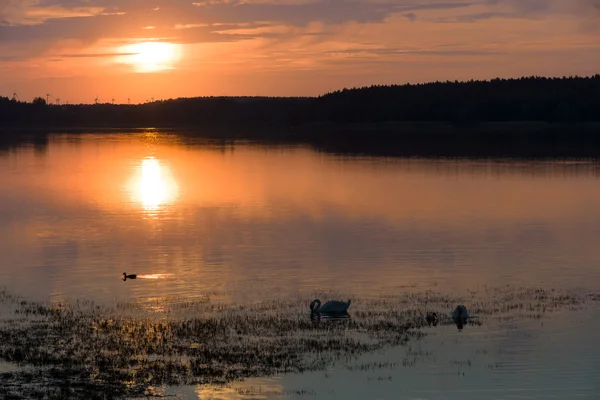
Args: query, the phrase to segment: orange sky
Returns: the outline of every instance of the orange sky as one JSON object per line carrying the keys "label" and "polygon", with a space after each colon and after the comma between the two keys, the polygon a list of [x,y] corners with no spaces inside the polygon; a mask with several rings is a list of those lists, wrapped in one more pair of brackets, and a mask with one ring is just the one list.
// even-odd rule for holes
{"label": "orange sky", "polygon": [[181,0],[1,0],[0,5],[0,95],[10,97],[16,91],[20,99],[30,101],[35,96],[51,93],[50,100],[73,103],[92,103],[97,95],[100,102],[135,103],[148,100],[205,95],[316,95],[339,88],[365,85],[496,77],[586,75],[600,73],[600,0]]}

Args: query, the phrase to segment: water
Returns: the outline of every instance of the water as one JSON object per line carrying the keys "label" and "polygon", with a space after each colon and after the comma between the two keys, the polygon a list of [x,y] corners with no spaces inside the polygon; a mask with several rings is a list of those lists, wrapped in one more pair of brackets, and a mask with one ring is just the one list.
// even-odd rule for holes
{"label": "water", "polygon": [[270,378],[258,378],[223,386],[193,386],[162,389],[157,392],[163,395],[175,395],[183,399],[219,400],[284,399],[300,400],[305,398],[324,399],[470,399],[596,399],[600,386],[597,372],[600,367],[598,352],[585,346],[593,343],[600,327],[597,316],[600,310],[596,309],[595,316],[590,314],[562,315],[549,321],[516,321],[497,323],[461,332],[452,327],[424,329],[429,335],[406,348],[402,347],[375,354],[366,355],[348,364],[324,371]]}
{"label": "water", "polygon": [[[360,157],[320,152],[307,146],[276,146],[237,142],[217,142],[149,132],[141,134],[53,135],[46,144],[15,145],[0,152],[0,284],[14,294],[55,303],[85,299],[107,306],[131,301],[151,313],[164,313],[169,305],[203,300],[232,305],[259,303],[269,300],[327,298],[373,299],[410,293],[421,296],[429,291],[464,299],[492,288],[545,288],[577,294],[600,291],[600,250],[597,245],[600,229],[600,164],[592,160],[493,160]],[[397,398],[490,398],[551,397],[550,388],[564,398],[593,398],[600,384],[591,374],[600,367],[600,354],[594,339],[598,310],[594,307],[557,316],[496,322],[489,316],[481,326],[470,326],[460,333],[452,326],[435,327],[419,346],[430,349],[415,355],[403,347],[361,356],[371,361],[382,358],[386,367],[374,372],[348,370],[350,363],[341,363],[330,371],[249,380],[234,387],[176,387],[163,390],[197,398]],[[135,280],[121,281],[122,272],[139,275]],[[414,365],[389,366],[405,359],[416,360]],[[558,387],[566,380],[576,383]]]}

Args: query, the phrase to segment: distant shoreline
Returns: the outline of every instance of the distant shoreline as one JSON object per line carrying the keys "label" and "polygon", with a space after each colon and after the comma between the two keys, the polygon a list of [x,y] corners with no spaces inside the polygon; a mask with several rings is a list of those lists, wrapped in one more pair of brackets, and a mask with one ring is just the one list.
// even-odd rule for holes
{"label": "distant shoreline", "polygon": [[[66,124],[30,126],[0,126],[0,134],[23,133],[41,133],[45,134],[68,133],[131,133],[149,131],[153,130],[164,133],[171,131],[175,133],[189,133],[225,135],[233,129],[246,131],[242,136],[252,136],[259,131],[270,132],[278,132],[282,135],[292,137],[335,132],[360,133],[385,133],[399,136],[416,134],[423,135],[446,135],[472,133],[522,134],[527,135],[543,133],[553,133],[566,136],[572,132],[600,134],[600,121],[576,122],[518,121],[477,121],[463,122],[441,121],[384,121],[380,122],[313,122],[296,125],[276,124],[232,124],[224,123],[205,126],[166,124],[147,126],[130,124],[116,125],[104,125],[75,126]],[[239,136],[239,133],[230,136]]]}
{"label": "distant shoreline", "polygon": [[202,97],[161,100],[135,105],[95,104],[74,104],[68,105],[48,104],[44,97],[36,97],[31,103],[0,96],[0,129],[44,128],[61,129],[86,127],[107,129],[115,127],[132,128],[147,126],[176,129],[205,129],[214,131],[224,129],[280,129],[333,131],[342,129],[350,132],[369,131],[422,132],[434,128],[437,133],[444,131],[462,133],[466,127],[495,131],[511,126],[511,131],[548,131],[541,121],[547,124],[574,124],[600,122],[600,74],[589,77],[567,77],[561,78],[527,77],[516,79],[495,79],[488,81],[440,82],[412,85],[375,86],[340,90],[317,97],[303,98],[293,97]]}
{"label": "distant shoreline", "polygon": [[238,126],[233,124],[201,128],[190,126],[134,127],[35,127],[0,129],[0,150],[29,143],[41,149],[48,145],[50,135],[71,134],[109,134],[128,133],[135,134],[151,132],[177,135],[184,139],[204,139],[218,142],[247,141],[265,144],[284,145],[308,145],[318,151],[353,156],[416,157],[513,158],[600,158],[600,122],[570,123],[550,123],[542,121],[501,121],[469,123],[431,122],[333,123],[315,123],[292,126]]}

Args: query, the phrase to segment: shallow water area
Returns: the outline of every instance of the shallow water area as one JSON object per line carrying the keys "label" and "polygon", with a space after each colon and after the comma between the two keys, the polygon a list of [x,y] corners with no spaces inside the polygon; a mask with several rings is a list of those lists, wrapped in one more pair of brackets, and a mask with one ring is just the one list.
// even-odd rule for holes
{"label": "shallow water area", "polygon": [[506,318],[501,321],[489,321],[481,325],[468,325],[460,332],[452,325],[422,328],[426,336],[407,345],[364,355],[346,363],[341,363],[322,371],[265,378],[255,378],[226,385],[211,385],[156,388],[157,398],[170,397],[185,399],[243,400],[260,399],[272,400],[313,398],[318,399],[466,399],[595,399],[600,387],[600,376],[596,373],[600,367],[600,353],[589,348],[600,328],[600,307],[596,304],[582,312],[562,311],[553,316],[536,319]]}
{"label": "shallow water area", "polygon": [[[8,385],[3,389],[10,396],[36,397],[50,388],[59,397],[85,398],[89,393],[108,393],[117,397],[184,395],[200,392],[268,396],[312,396],[360,398],[373,391],[380,393],[381,398],[394,398],[398,389],[396,382],[405,380],[406,368],[414,368],[418,375],[426,368],[427,373],[412,384],[428,376],[450,392],[469,389],[473,393],[484,393],[490,381],[500,388],[509,384],[513,377],[495,372],[532,373],[537,382],[528,388],[525,381],[523,390],[546,388],[556,382],[556,373],[584,377],[586,383],[575,388],[588,394],[588,385],[598,383],[593,379],[599,355],[590,351],[597,323],[599,293],[551,289],[505,288],[487,288],[464,297],[453,298],[430,291],[354,300],[350,319],[313,319],[306,308],[307,298],[288,301],[267,301],[249,305],[214,307],[208,302],[164,304],[163,315],[130,313],[127,303],[110,310],[85,303],[59,305],[33,302],[3,293],[3,303],[11,305],[15,311],[0,320],[0,357],[28,368],[2,375]],[[449,310],[459,303],[468,304],[471,314],[469,323],[458,329],[451,319]],[[453,376],[479,370],[490,372],[479,379],[484,385],[452,386]],[[257,378],[272,376],[280,380],[281,390],[266,390],[254,386]],[[434,327],[425,320],[425,313],[435,311],[439,318]],[[341,384],[347,381],[358,387],[351,389]],[[195,310],[195,317],[190,317],[189,308]],[[558,346],[565,339],[569,346]]]}

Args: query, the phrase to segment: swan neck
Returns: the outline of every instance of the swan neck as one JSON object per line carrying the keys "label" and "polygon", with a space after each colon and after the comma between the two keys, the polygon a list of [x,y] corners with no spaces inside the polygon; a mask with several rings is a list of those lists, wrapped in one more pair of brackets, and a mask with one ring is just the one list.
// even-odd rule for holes
{"label": "swan neck", "polygon": [[321,304],[320,300],[318,299],[314,299],[311,303],[310,307],[313,312],[318,312],[320,308]]}

